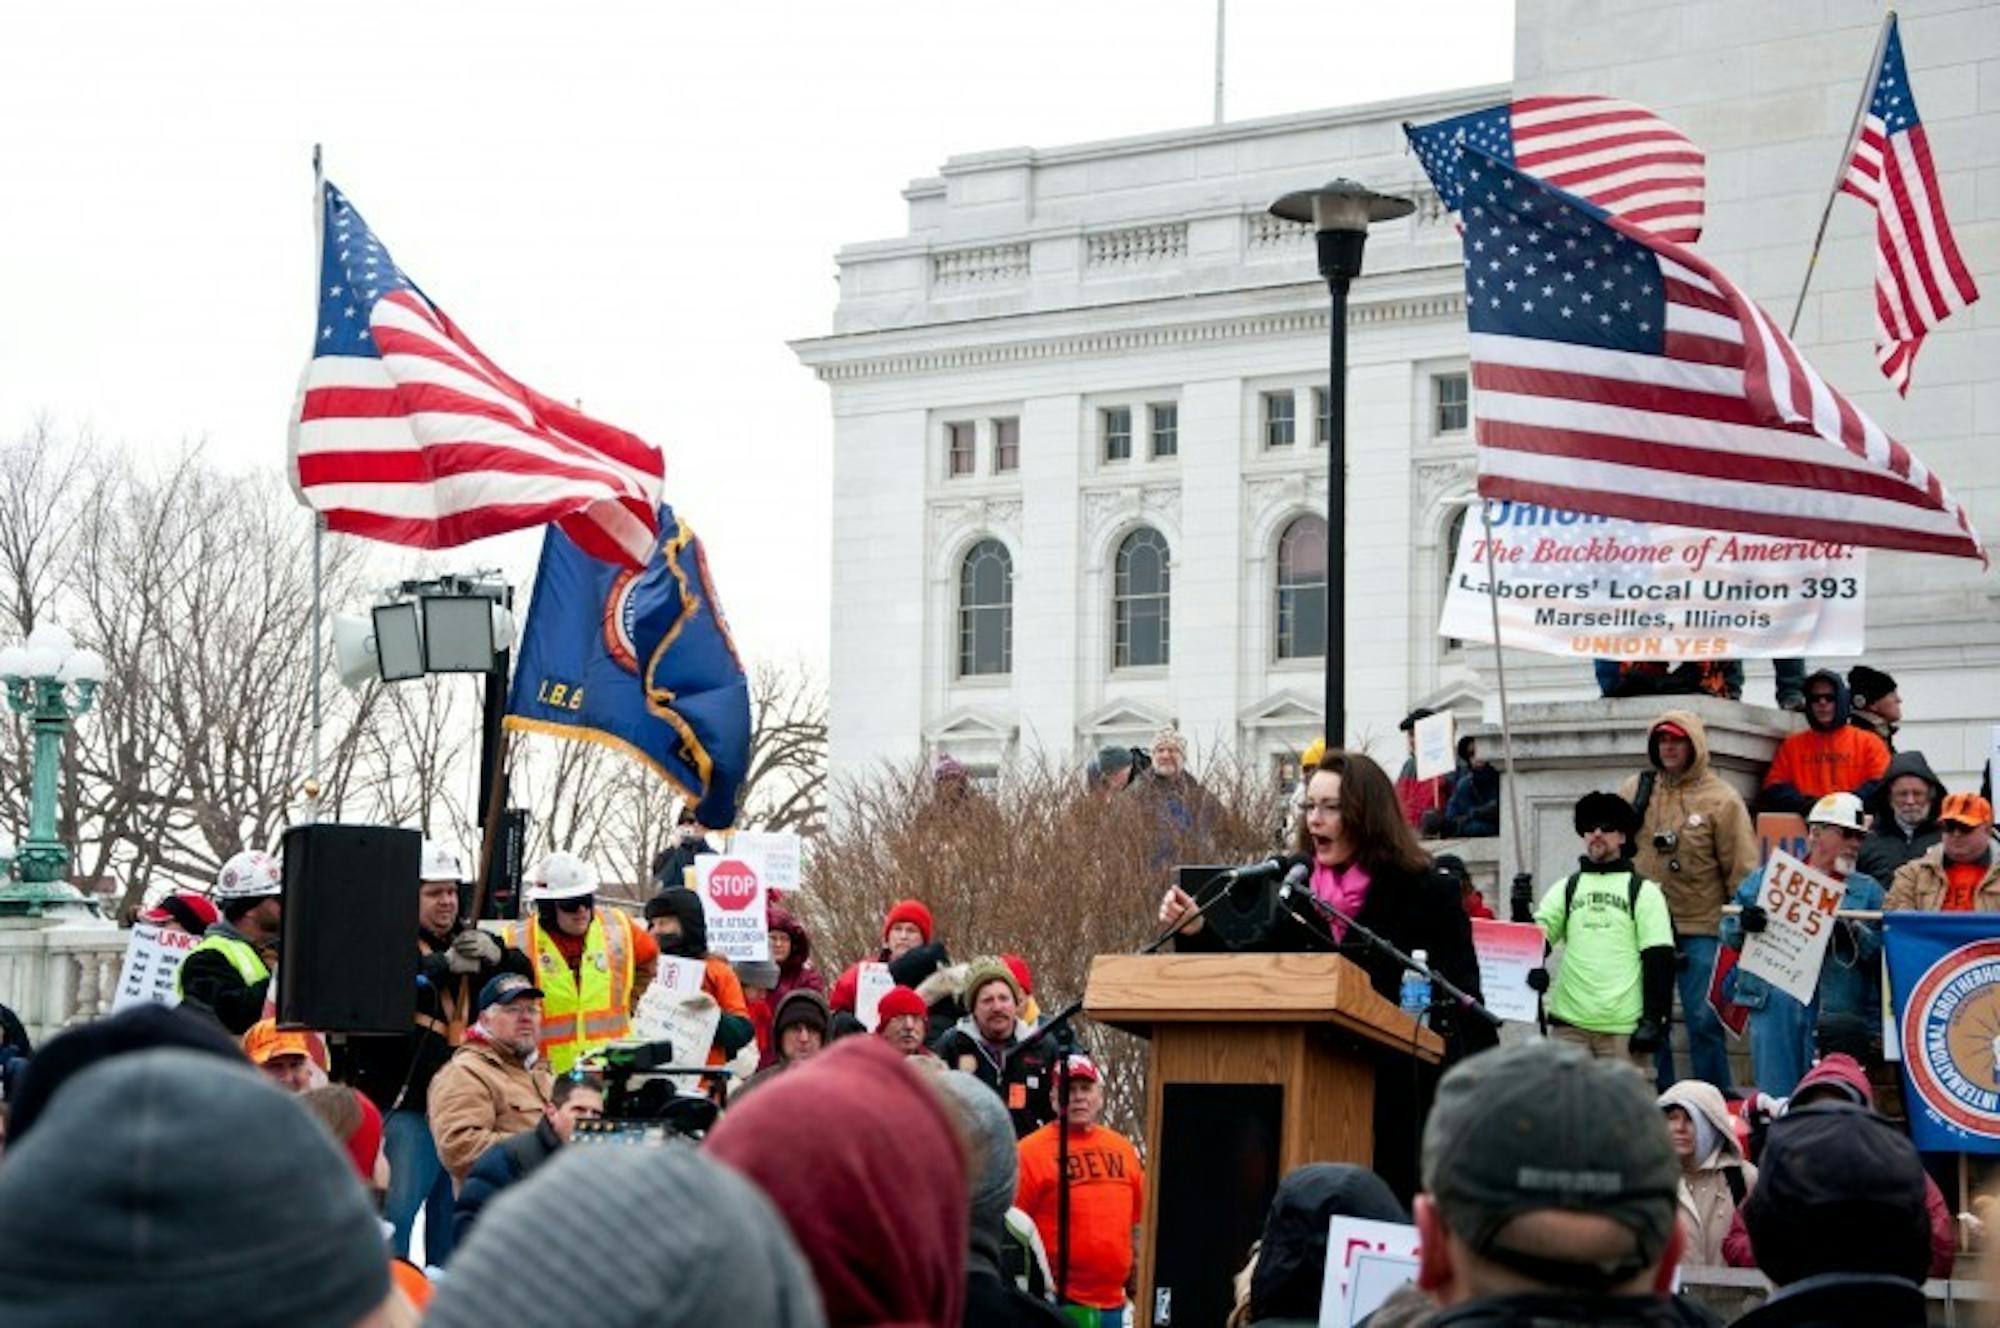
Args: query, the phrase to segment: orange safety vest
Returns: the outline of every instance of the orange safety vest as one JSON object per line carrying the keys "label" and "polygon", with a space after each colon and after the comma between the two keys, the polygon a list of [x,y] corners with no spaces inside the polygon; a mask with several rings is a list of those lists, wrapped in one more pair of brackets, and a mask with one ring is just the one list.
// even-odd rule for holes
{"label": "orange safety vest", "polygon": [[557,1077],[567,1073],[582,1056],[629,1034],[629,1010],[634,981],[635,957],[626,915],[616,910],[597,908],[586,936],[579,977],[536,919],[508,924],[506,943],[533,956],[538,985],[544,993],[540,1051]]}

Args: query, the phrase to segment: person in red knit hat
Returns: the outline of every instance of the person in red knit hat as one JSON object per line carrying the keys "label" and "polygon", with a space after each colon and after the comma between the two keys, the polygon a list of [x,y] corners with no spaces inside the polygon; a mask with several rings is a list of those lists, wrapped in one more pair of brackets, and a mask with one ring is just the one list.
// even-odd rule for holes
{"label": "person in red knit hat", "polygon": [[[882,946],[872,961],[896,965],[901,961],[900,969],[921,971],[898,971],[897,980],[899,986],[914,987],[945,961],[942,946],[933,942],[935,922],[928,907],[913,898],[896,901],[887,913],[882,927]],[[848,966],[835,982],[828,1001],[832,1009],[853,1012],[856,1007],[860,962]]]}
{"label": "person in red knit hat", "polygon": [[895,1050],[906,1057],[937,1059],[925,1042],[928,1029],[929,1011],[922,997],[912,988],[898,986],[883,995],[877,1009],[877,1034]]}

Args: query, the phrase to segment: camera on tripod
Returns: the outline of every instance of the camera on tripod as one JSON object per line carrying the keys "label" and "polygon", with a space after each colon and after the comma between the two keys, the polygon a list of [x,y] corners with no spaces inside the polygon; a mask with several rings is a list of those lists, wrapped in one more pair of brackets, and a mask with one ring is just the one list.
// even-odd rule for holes
{"label": "camera on tripod", "polygon": [[720,1112],[719,1104],[706,1094],[683,1092],[675,1077],[697,1077],[711,1083],[730,1078],[734,1073],[723,1067],[673,1064],[674,1048],[670,1041],[625,1041],[611,1043],[579,1066],[600,1074],[605,1083],[604,1116],[598,1121],[578,1121],[574,1142],[659,1143],[676,1136],[697,1142],[712,1128]]}

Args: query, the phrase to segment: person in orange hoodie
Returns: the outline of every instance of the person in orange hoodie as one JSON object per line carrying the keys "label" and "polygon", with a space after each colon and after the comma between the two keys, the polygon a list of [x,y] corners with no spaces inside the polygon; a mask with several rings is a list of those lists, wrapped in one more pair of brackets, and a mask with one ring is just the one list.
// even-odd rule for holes
{"label": "person in orange hoodie", "polygon": [[1764,779],[1757,810],[1805,815],[1819,798],[1838,792],[1852,793],[1867,801],[1890,764],[1890,750],[1876,734],[1849,724],[1851,697],[1846,683],[1837,672],[1822,669],[1809,676],[1805,685],[1805,712],[1809,728],[1791,735],[1781,743]]}
{"label": "person in orange hoodie", "polygon": [[707,1061],[708,1065],[721,1066],[756,1037],[756,1029],[739,979],[729,960],[709,950],[704,909],[699,895],[683,887],[661,891],[646,903],[644,910],[647,926],[662,956],[698,960],[705,966],[701,989],[719,1005],[722,1014]]}

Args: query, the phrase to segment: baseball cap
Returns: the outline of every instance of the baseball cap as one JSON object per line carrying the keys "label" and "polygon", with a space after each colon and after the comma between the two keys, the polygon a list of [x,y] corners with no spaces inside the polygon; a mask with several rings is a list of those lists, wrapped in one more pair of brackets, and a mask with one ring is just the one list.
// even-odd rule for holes
{"label": "baseball cap", "polygon": [[541,997],[544,993],[528,979],[516,973],[504,972],[494,976],[482,987],[476,1005],[476,1013],[482,1013],[495,1003],[507,1003],[530,996]]}
{"label": "baseball cap", "polygon": [[1863,805],[1860,799],[1852,793],[1839,792],[1824,796],[1814,803],[1807,816],[1808,825],[1822,824],[1863,832],[1866,828]]}
{"label": "baseball cap", "polygon": [[1061,1065],[1061,1073],[1072,1079],[1078,1079],[1101,1082],[1101,1075],[1098,1068],[1088,1055],[1077,1053],[1068,1056]]}
{"label": "baseball cap", "polygon": [[198,937],[218,921],[219,915],[214,904],[203,896],[188,892],[167,895],[156,906],[147,909],[138,915],[138,921],[154,925],[177,924]]}
{"label": "baseball cap", "polygon": [[324,1070],[330,1068],[329,1056],[324,1040],[312,1030],[280,1028],[274,1020],[266,1019],[252,1025],[242,1037],[243,1052],[252,1063],[261,1066],[280,1056],[293,1055],[304,1056]]}
{"label": "baseball cap", "polygon": [[1937,818],[1941,822],[1953,822],[1968,826],[1975,826],[1992,822],[1993,810],[1990,802],[1979,794],[1962,792],[1946,795]]}
{"label": "baseball cap", "polygon": [[[1591,1289],[1610,1287],[1644,1272],[1663,1256],[1674,1228],[1679,1167],[1642,1075],[1627,1063],[1594,1060],[1577,1048],[1543,1039],[1490,1050],[1461,1063],[1442,1079],[1422,1143],[1422,1180],[1448,1225],[1474,1252],[1540,1281]],[[1632,1232],[1636,1246],[1622,1258],[1598,1262],[1568,1261],[1508,1249],[1504,1230],[1516,1217],[1547,1210],[1590,1212],[1612,1218]]]}
{"label": "baseball cap", "polygon": [[1690,739],[1690,735],[1684,726],[1677,722],[1669,720],[1664,720],[1655,724],[1652,731],[1655,736],[1669,736],[1684,739]]}
{"label": "baseball cap", "polygon": [[1781,1285],[1822,1272],[1880,1273],[1921,1281],[1931,1256],[1924,1171],[1913,1143],[1892,1124],[1871,1110],[1844,1102],[1818,1101],[1790,1110],[1771,1125],[1759,1162],[1757,1182],[1740,1211],[1760,1268]]}

